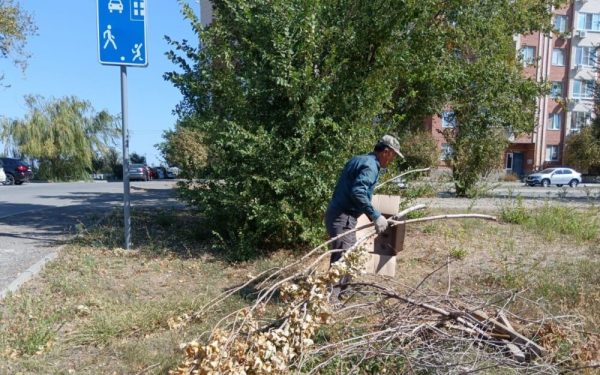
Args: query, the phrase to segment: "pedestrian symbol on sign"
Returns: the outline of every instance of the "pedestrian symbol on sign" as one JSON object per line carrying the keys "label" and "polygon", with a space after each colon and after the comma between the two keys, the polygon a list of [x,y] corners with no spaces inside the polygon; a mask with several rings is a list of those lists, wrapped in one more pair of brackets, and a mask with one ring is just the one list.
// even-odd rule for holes
{"label": "pedestrian symbol on sign", "polygon": [[105,50],[110,42],[110,44],[112,44],[114,49],[116,50],[117,48],[117,46],[115,42],[115,38],[111,31],[112,29],[111,25],[108,25],[106,29],[103,34],[103,39],[107,40],[106,41],[103,47]]}
{"label": "pedestrian symbol on sign", "polygon": [[143,44],[141,43],[136,43],[131,51],[134,55],[132,59],[132,62],[135,62],[136,60],[143,61],[143,59],[141,56],[141,49]]}

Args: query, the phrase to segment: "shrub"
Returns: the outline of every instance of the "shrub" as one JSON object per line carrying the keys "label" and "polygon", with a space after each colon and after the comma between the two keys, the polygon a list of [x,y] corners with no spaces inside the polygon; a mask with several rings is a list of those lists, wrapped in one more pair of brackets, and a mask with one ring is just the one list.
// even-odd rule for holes
{"label": "shrub", "polygon": [[516,182],[520,181],[519,176],[514,173],[508,173],[506,174],[500,178],[501,181],[508,182]]}
{"label": "shrub", "polygon": [[529,212],[523,205],[523,196],[518,195],[516,199],[509,204],[502,206],[500,212],[500,218],[503,222],[517,224],[523,224],[529,220],[530,216]]}

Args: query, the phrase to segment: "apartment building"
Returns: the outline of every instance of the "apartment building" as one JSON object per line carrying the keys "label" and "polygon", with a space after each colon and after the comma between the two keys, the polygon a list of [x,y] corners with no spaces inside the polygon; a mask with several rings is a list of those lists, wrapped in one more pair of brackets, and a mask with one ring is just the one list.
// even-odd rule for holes
{"label": "apartment building", "polygon": [[[511,142],[504,155],[504,168],[506,172],[522,176],[532,171],[551,166],[563,165],[565,140],[573,133],[590,124],[593,115],[593,86],[597,79],[597,48],[600,44],[600,0],[575,0],[563,8],[554,10],[553,22],[556,32],[549,34],[539,33],[515,36],[516,47],[523,57],[525,65],[524,74],[541,82],[549,82],[551,86],[550,94],[537,99],[537,118],[533,133],[510,139]],[[441,148],[440,166],[451,151],[438,131],[446,127],[456,125],[451,120],[451,113],[443,112],[441,118],[434,116],[426,121],[425,126],[433,134]]]}

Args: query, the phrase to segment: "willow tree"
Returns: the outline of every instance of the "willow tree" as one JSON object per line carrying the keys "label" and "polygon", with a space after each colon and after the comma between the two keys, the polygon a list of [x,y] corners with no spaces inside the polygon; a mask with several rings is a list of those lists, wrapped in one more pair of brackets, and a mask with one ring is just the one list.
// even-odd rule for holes
{"label": "willow tree", "polygon": [[88,178],[92,167],[92,161],[95,155],[109,153],[109,147],[120,133],[115,117],[105,111],[95,112],[90,103],[73,97],[47,100],[41,97],[27,96],[25,100],[28,108],[28,112],[24,119],[19,120],[5,121],[0,129],[3,142],[10,153],[37,160],[39,164],[39,178],[61,181]]}
{"label": "willow tree", "polygon": [[[0,58],[11,58],[16,65],[24,69],[29,56],[24,47],[28,38],[36,33],[37,29],[29,13],[23,10],[18,4],[11,0],[0,0]],[[0,82],[3,78],[3,74],[0,71]]]}

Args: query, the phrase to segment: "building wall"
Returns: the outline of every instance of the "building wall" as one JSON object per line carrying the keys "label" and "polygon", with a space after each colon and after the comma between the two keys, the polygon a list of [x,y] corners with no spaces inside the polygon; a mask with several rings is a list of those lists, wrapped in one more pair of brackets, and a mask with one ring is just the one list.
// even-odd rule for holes
{"label": "building wall", "polygon": [[200,6],[200,19],[203,26],[205,26],[209,25],[212,21],[213,16],[213,12],[212,5],[210,0],[199,0]]}

